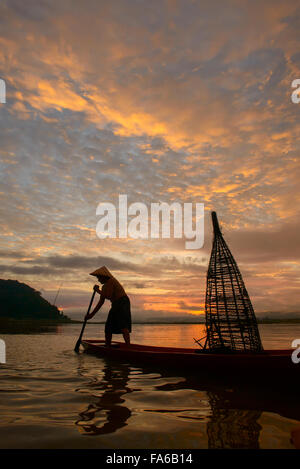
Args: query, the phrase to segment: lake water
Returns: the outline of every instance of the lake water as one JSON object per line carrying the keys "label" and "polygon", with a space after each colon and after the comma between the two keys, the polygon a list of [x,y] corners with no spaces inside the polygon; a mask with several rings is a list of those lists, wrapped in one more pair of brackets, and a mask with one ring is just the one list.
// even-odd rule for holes
{"label": "lake water", "polygon": [[[0,448],[103,448],[107,449],[144,448],[188,449],[209,448],[294,448],[291,438],[291,432],[300,428],[300,413],[296,390],[290,387],[279,393],[273,388],[261,390],[258,382],[246,389],[229,383],[210,383],[201,378],[201,369],[197,379],[140,368],[129,364],[114,363],[83,353],[75,354],[73,350],[81,328],[79,324],[59,326],[55,332],[27,335],[0,335],[6,342],[7,363],[0,366]],[[194,347],[193,337],[200,338],[203,334],[204,325],[133,325],[132,343],[186,347]],[[290,348],[292,340],[300,337],[300,325],[259,325],[264,348]],[[85,337],[103,338],[103,325],[88,324]]]}

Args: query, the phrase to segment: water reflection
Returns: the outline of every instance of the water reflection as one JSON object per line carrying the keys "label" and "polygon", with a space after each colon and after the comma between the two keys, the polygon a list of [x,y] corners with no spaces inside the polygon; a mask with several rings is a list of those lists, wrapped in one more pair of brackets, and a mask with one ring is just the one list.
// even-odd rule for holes
{"label": "water reflection", "polygon": [[112,433],[127,425],[127,421],[131,415],[131,411],[126,406],[121,405],[126,401],[121,397],[131,391],[127,385],[128,384],[130,369],[127,365],[119,365],[116,367],[107,364],[104,369],[103,378],[99,381],[94,382],[89,384],[92,394],[98,391],[103,391],[102,395],[94,403],[90,404],[87,409],[79,413],[81,419],[76,422],[81,432],[87,435],[98,435]]}
{"label": "water reflection", "polygon": [[[175,384],[162,386],[159,388],[166,391],[182,389],[192,389],[205,391],[209,403],[210,409],[209,416],[206,427],[208,442],[208,448],[247,448],[252,449],[259,448],[259,436],[261,428],[258,422],[262,412],[258,410],[248,410],[236,408],[240,403],[236,401],[237,391],[232,389],[228,390],[218,389],[210,389],[208,385],[202,385],[193,380],[186,379]],[[248,405],[244,402],[246,409]]]}
{"label": "water reflection", "polygon": [[[260,448],[259,439],[262,428],[259,420],[263,412],[273,412],[294,419],[300,419],[300,414],[296,410],[297,395],[290,394],[288,399],[279,392],[270,392],[270,389],[224,385],[217,384],[203,377],[177,377],[173,374],[146,368],[134,368],[130,365],[100,360],[98,368],[85,367],[84,358],[79,368],[80,375],[91,378],[80,391],[90,394],[89,403],[85,410],[81,411],[76,424],[82,434],[91,436],[111,434],[128,425],[129,429],[134,430],[136,424],[132,416],[142,415],[143,428],[146,432],[160,416],[170,417],[168,424],[177,432],[181,428],[194,439],[199,427],[199,434],[207,434],[207,448]],[[189,427],[184,426],[190,421]],[[199,446],[204,443],[199,440]]]}
{"label": "water reflection", "polygon": [[228,408],[228,404],[221,395],[213,392],[208,393],[212,411],[212,414],[210,420],[207,425],[208,445],[209,449],[216,448],[214,449],[236,448],[259,449],[259,435],[262,427],[257,422],[261,415],[261,411],[245,410]]}
{"label": "water reflection", "polygon": [[[261,428],[257,421],[262,413],[257,410],[235,409],[235,393],[216,389],[211,389],[188,379],[179,378],[176,383],[156,384],[157,380],[153,378],[152,392],[155,400],[155,393],[183,390],[194,391],[196,396],[200,396],[195,400],[194,408],[185,409],[165,409],[166,413],[173,411],[177,415],[179,426],[180,418],[197,420],[202,424],[205,417],[209,448],[258,448],[259,433]],[[93,400],[84,411],[79,413],[80,418],[76,423],[82,433],[91,436],[101,435],[115,432],[128,424],[132,412],[126,405],[126,394],[134,392],[134,388],[129,386],[130,378],[135,378],[139,375],[145,377],[149,376],[149,370],[132,371],[131,366],[124,364],[111,364],[106,362],[100,378],[92,380],[87,386]],[[145,409],[144,412],[159,413],[163,412],[157,398],[158,409]],[[159,383],[163,377],[166,381],[171,375],[161,374]],[[203,401],[208,402],[209,406],[203,405]]]}

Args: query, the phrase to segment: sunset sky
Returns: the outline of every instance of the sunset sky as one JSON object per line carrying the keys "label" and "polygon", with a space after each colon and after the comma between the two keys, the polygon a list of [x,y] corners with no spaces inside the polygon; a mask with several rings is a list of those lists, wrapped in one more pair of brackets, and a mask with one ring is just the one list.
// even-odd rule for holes
{"label": "sunset sky", "polygon": [[[300,104],[291,103],[292,81],[300,76],[300,0],[216,1],[168,0],[1,0],[0,5],[0,78],[5,79],[7,90],[6,104],[0,104],[1,202],[0,278],[18,280],[37,288],[51,303],[61,285],[57,303],[71,318],[81,318],[86,311],[94,282],[88,273],[105,264],[124,286],[131,299],[134,320],[177,319],[197,319],[204,309],[206,272],[212,243],[211,210],[217,211],[224,236],[238,263],[257,314],[263,316],[270,312],[300,316],[300,179],[299,146]],[[185,250],[185,240],[99,239],[96,234],[96,207],[101,202],[117,203],[119,194],[127,194],[129,202],[190,202],[205,203],[205,243],[201,250]],[[106,315],[97,314],[96,319],[104,320]]]}

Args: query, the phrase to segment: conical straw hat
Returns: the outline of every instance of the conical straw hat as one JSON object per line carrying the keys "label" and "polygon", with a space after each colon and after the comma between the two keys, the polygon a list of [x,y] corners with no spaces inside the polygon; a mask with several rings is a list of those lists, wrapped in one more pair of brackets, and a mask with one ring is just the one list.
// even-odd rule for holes
{"label": "conical straw hat", "polygon": [[105,266],[101,266],[103,267],[97,269],[91,273],[90,274],[90,275],[98,277],[99,276],[105,276],[110,278],[114,277],[113,276]]}

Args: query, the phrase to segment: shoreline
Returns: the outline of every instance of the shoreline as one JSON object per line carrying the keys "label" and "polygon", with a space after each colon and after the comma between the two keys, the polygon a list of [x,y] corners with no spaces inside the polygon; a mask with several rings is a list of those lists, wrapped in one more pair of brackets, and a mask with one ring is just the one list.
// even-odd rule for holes
{"label": "shoreline", "polygon": [[[16,331],[43,331],[45,328],[45,332],[52,328],[64,325],[76,325],[74,324],[82,325],[85,321],[72,319],[66,320],[34,319],[0,318],[0,332],[4,333],[8,331],[14,332]],[[149,321],[145,322],[137,321],[131,323],[134,325],[201,325],[205,326],[205,322],[174,321]],[[257,321],[258,325],[263,324],[288,324],[300,324],[300,319],[297,318],[293,319],[258,319]],[[105,321],[90,322],[87,324],[104,325]]]}

